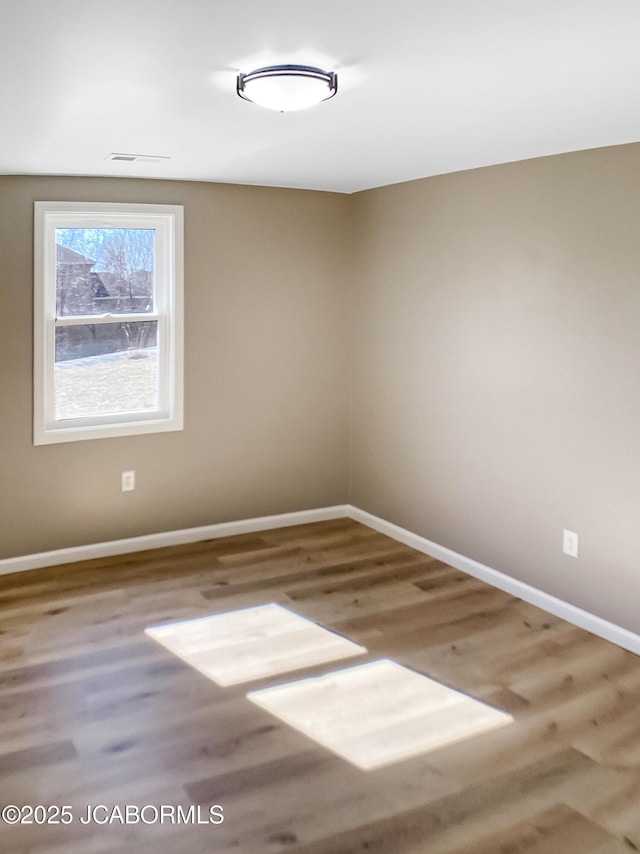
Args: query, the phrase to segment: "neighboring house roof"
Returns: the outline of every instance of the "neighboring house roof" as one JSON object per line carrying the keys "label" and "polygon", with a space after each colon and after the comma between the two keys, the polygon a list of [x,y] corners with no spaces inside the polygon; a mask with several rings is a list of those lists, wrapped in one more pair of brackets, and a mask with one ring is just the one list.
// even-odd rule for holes
{"label": "neighboring house roof", "polygon": [[93,266],[96,263],[95,260],[89,258],[67,247],[60,244],[56,244],[56,262],[58,265],[63,264],[80,264]]}

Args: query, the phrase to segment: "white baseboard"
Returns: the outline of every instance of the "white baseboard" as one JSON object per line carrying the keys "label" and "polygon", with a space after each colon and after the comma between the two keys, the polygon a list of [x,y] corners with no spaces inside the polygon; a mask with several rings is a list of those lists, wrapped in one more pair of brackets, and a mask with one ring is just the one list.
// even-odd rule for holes
{"label": "white baseboard", "polygon": [[0,575],[103,557],[107,557],[199,541],[284,527],[348,517],[348,505],[337,505],[322,508],[260,517],[147,535],[39,553],[0,560]]}
{"label": "white baseboard", "polygon": [[341,518],[351,518],[416,550],[440,560],[464,572],[628,650],[640,655],[640,635],[632,632],[543,591],[351,505],[346,504],[209,525],[39,553],[0,560],[0,575],[69,563],[230,536]]}
{"label": "white baseboard", "polygon": [[349,505],[347,511],[349,517],[427,555],[434,557],[468,574],[521,599],[636,654],[640,654],[640,635],[621,627],[543,591],[449,549],[353,506]]}

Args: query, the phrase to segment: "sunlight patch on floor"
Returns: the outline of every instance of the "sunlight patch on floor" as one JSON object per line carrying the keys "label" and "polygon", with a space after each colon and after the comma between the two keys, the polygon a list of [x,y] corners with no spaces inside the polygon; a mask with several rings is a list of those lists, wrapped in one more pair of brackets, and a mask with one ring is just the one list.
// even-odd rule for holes
{"label": "sunlight patch on floor", "polygon": [[369,770],[471,737],[513,722],[510,715],[389,660],[379,660],[316,677],[251,692],[247,695],[250,700],[358,767]]}
{"label": "sunlight patch on floor", "polygon": [[365,653],[367,649],[274,603],[147,628],[146,633],[176,655],[221,686],[228,686],[338,660]]}

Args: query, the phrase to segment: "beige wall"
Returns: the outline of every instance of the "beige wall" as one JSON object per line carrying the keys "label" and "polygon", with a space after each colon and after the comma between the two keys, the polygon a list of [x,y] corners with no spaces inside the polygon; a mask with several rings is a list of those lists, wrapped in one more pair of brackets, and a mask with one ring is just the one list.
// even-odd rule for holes
{"label": "beige wall", "polygon": [[[348,240],[348,197],[333,194],[212,184],[111,179],[0,177],[0,388],[2,392],[0,418],[0,558],[204,524],[341,503],[347,499],[346,314],[345,254]],[[80,200],[184,204],[185,213],[185,429],[181,432],[33,447],[32,437],[32,251],[33,200]],[[125,494],[120,491],[120,473],[127,468],[137,471],[137,491]]]}
{"label": "beige wall", "polygon": [[[416,181],[351,196],[213,184],[68,178],[0,177],[1,360],[0,557],[349,501],[362,508],[631,629],[640,631],[640,524],[640,144],[541,159]],[[40,198],[184,203],[186,230],[186,424],[185,432],[34,447],[31,440],[32,203]],[[580,533],[580,559],[561,555],[561,534],[564,527]],[[132,468],[139,474],[136,493],[120,493],[120,471]],[[350,406],[346,384],[350,364]]]}
{"label": "beige wall", "polygon": [[[640,208],[640,146],[635,145],[547,158],[428,179],[359,194],[354,201],[356,271],[352,370],[350,501],[362,508],[631,629],[640,630]],[[579,532],[580,559],[562,556],[562,528]]]}

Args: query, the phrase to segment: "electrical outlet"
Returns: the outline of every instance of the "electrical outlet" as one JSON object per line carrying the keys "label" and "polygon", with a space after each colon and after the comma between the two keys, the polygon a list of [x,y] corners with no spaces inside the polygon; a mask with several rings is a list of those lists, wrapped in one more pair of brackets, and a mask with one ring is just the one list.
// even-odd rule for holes
{"label": "electrical outlet", "polygon": [[122,492],[135,490],[135,471],[123,471],[122,474]]}
{"label": "electrical outlet", "polygon": [[578,557],[578,533],[564,529],[563,532],[563,553],[569,556],[576,558]]}

